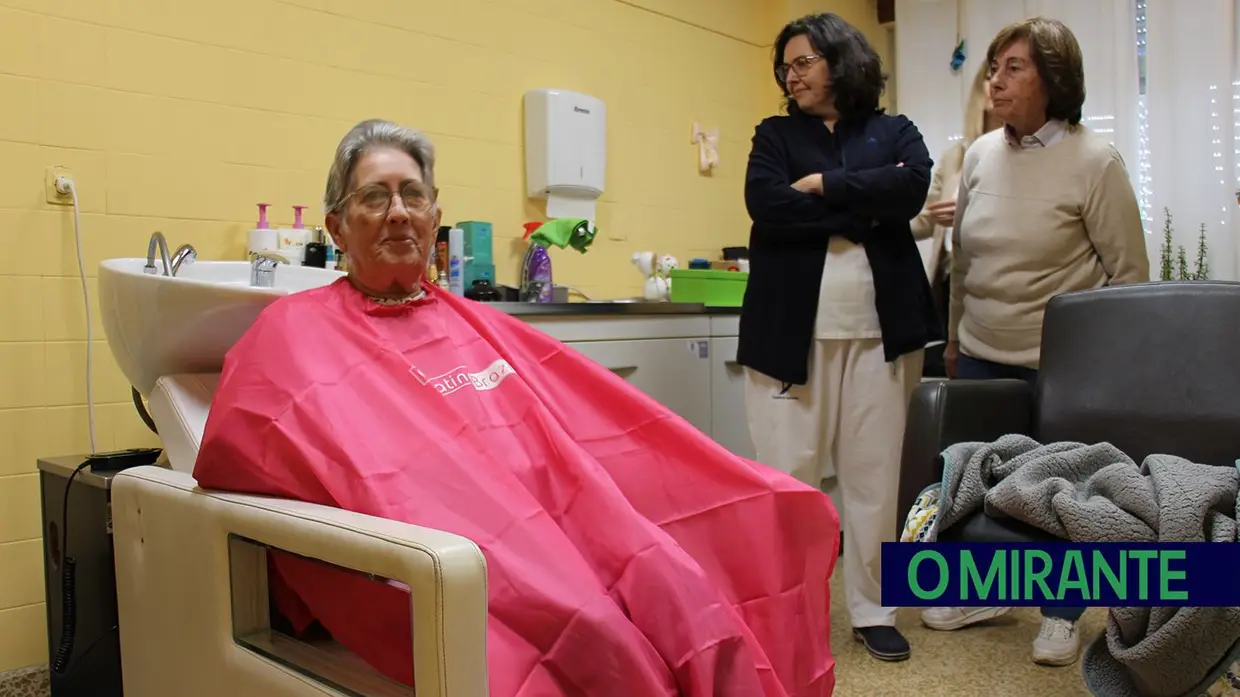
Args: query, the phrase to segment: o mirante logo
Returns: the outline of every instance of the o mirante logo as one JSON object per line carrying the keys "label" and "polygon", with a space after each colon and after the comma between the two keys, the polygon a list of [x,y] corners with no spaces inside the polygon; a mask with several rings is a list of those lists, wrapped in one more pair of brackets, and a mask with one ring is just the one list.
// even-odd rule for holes
{"label": "o mirante logo", "polygon": [[956,543],[902,543],[884,543],[882,550],[882,604],[887,607],[950,606],[1155,606],[1240,607],[1240,585],[1233,581],[1240,576],[1240,543],[1079,543],[1055,542],[1040,544]]}
{"label": "o mirante logo", "polygon": [[[1050,553],[1039,549],[999,550],[981,567],[971,550],[962,549],[951,564],[946,555],[931,546],[915,553],[908,568],[909,589],[920,599],[959,605],[975,600],[988,603],[1012,600],[1062,601],[1068,598],[1087,602],[1103,598],[1103,583],[1122,601],[1130,598],[1149,599],[1151,580],[1156,579],[1159,600],[1188,600],[1187,591],[1171,589],[1171,581],[1184,581],[1185,574],[1181,567],[1186,554],[1183,550],[1121,550],[1118,564],[1114,565],[1097,549],[1087,559],[1081,550],[1068,550],[1058,565]],[[918,574],[924,564],[935,565],[938,579],[932,588],[923,587]],[[1176,560],[1176,569],[1172,569],[1172,560]],[[1151,573],[1151,563],[1157,566]]]}

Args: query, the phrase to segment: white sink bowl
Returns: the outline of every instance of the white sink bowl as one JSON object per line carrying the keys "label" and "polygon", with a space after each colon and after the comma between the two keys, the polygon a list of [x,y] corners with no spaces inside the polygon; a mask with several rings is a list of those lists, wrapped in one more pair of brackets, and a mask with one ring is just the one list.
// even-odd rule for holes
{"label": "white sink bowl", "polygon": [[183,265],[176,277],[162,276],[162,262],[156,262],[160,275],[143,273],[146,258],[107,259],[100,263],[98,282],[100,311],[109,346],[123,374],[142,395],[148,396],[160,376],[181,373],[221,372],[225,355],[242,336],[265,307],[284,295],[325,286],[344,276],[342,271],[278,264],[273,288],[250,287],[250,262],[246,261],[198,261]]}

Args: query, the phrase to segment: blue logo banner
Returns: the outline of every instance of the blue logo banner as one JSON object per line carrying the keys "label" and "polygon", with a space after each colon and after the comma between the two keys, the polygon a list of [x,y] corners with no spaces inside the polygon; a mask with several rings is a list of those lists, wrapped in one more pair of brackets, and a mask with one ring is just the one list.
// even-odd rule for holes
{"label": "blue logo banner", "polygon": [[1224,607],[1240,605],[1240,543],[1068,543],[1010,544],[984,543],[894,543],[882,544],[882,605],[889,607],[946,606],[1056,606],[1079,607],[1163,606]]}

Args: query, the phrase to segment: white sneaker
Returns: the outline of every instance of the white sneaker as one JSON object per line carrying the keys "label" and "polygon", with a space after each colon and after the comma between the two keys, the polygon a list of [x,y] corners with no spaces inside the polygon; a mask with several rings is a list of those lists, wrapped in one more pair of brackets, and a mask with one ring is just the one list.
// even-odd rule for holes
{"label": "white sneaker", "polygon": [[1043,617],[1039,634],[1033,643],[1033,659],[1035,663],[1051,666],[1067,666],[1077,661],[1079,652],[1079,639],[1075,621],[1050,617]]}
{"label": "white sneaker", "polygon": [[976,623],[1002,616],[1010,611],[1011,607],[931,607],[923,610],[921,617],[924,624],[928,627],[935,630],[946,631],[956,630]]}

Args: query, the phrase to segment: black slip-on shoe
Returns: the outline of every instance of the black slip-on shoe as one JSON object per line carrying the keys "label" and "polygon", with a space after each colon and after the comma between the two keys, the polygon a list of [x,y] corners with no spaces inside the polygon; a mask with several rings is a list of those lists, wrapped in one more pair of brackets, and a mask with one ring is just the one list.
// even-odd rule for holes
{"label": "black slip-on shoe", "polygon": [[907,660],[910,656],[911,651],[909,643],[895,627],[885,626],[873,626],[869,627],[854,628],[853,635],[856,640],[862,642],[870,654],[878,659],[886,661],[900,661]]}

